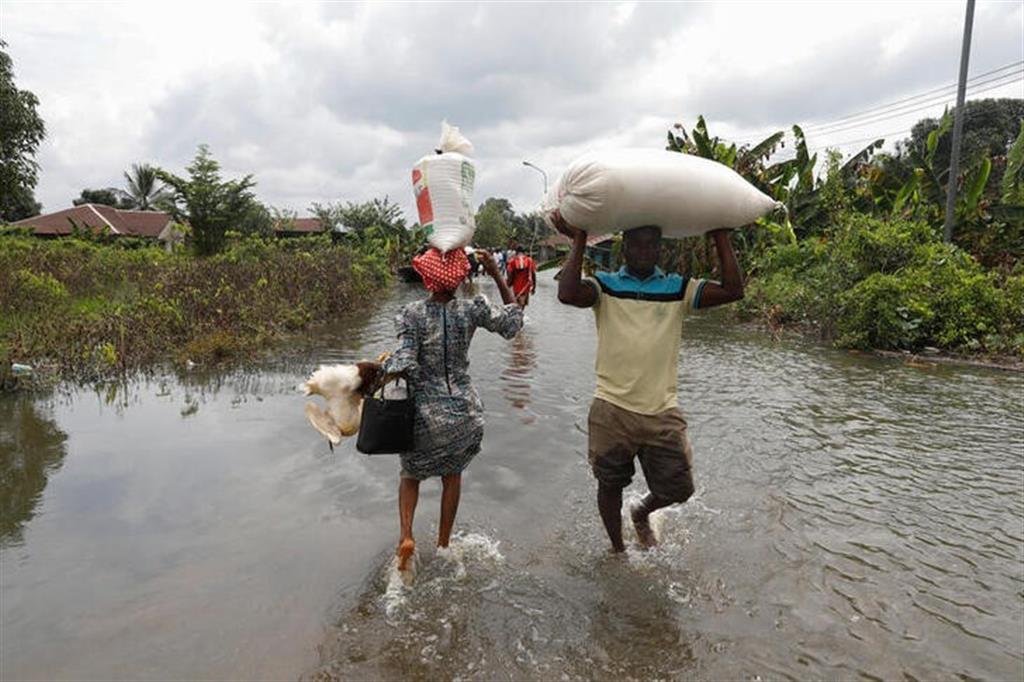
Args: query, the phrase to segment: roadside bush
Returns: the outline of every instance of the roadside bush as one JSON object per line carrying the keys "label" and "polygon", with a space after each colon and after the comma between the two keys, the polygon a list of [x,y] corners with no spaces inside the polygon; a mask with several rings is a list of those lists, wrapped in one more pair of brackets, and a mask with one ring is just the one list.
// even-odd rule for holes
{"label": "roadside bush", "polygon": [[966,252],[942,242],[926,223],[897,219],[883,220],[849,213],[820,241],[809,240],[771,248],[757,261],[758,276],[750,284],[740,310],[747,317],[759,317],[773,325],[798,324],[815,329],[841,347],[884,349],[917,350],[930,346],[961,352],[975,351],[1024,354],[1024,275],[1002,276],[984,268]]}
{"label": "roadside bush", "polygon": [[7,279],[6,286],[2,287],[3,296],[0,300],[6,310],[14,314],[23,313],[30,311],[47,309],[57,305],[67,299],[68,295],[66,287],[49,273],[44,272],[37,274],[23,268],[11,272]]}

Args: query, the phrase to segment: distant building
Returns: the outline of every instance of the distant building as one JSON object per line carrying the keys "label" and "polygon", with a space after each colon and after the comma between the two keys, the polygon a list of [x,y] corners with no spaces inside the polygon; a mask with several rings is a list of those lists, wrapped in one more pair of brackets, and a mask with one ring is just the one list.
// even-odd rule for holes
{"label": "distant building", "polygon": [[[175,224],[170,214],[158,211],[142,211],[118,209],[100,204],[88,203],[14,222],[14,226],[31,227],[36,236],[47,238],[70,236],[76,229],[95,231],[107,235],[140,237],[158,240],[170,246],[184,240],[184,235],[174,228]],[[281,237],[295,237],[321,233],[325,230],[317,217],[291,219],[279,222],[274,227],[274,235]]]}
{"label": "distant building", "polygon": [[[587,237],[585,255],[600,269],[610,269],[612,262],[612,235],[597,235]],[[557,257],[559,253],[568,252],[570,245],[569,239],[560,233],[551,236],[539,242],[539,261],[547,261]]]}
{"label": "distant building", "polygon": [[278,222],[274,227],[274,235],[282,237],[290,237],[301,236],[320,233],[324,231],[323,226],[318,218],[313,217],[309,218],[295,218]]}
{"label": "distant building", "polygon": [[158,240],[169,246],[183,239],[183,235],[175,228],[170,214],[158,211],[142,211],[118,209],[105,205],[88,203],[18,221],[12,225],[32,228],[36,236],[51,238],[71,235],[76,229],[97,231],[101,234],[138,237]]}

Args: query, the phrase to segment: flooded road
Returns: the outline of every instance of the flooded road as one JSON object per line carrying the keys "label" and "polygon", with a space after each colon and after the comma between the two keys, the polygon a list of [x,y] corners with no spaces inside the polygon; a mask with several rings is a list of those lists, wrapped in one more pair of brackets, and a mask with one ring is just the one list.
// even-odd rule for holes
{"label": "flooded road", "polygon": [[[586,460],[586,416],[593,384],[593,315],[558,305],[547,277],[530,303],[525,330],[511,343],[481,331],[473,342],[471,371],[489,413],[483,450],[467,471],[451,561],[433,555],[440,487],[436,480],[423,485],[415,528],[421,549],[419,580],[411,590],[395,581],[388,564],[397,536],[397,457],[363,457],[348,440],[333,453],[305,421],[298,385],[316,364],[369,358],[392,345],[394,312],[422,291],[401,286],[381,308],[319,333],[260,366],[225,374],[154,377],[96,393],[86,388],[46,399],[0,398],[0,680],[309,679],[785,679],[790,678],[1021,679],[1024,673],[1024,386],[1021,375],[952,367],[915,367],[792,341],[777,342],[713,314],[688,318],[679,368],[680,396],[694,446],[697,493],[688,504],[661,513],[662,546],[646,554],[631,550],[625,560],[609,556]],[[627,496],[645,491],[639,475]]]}

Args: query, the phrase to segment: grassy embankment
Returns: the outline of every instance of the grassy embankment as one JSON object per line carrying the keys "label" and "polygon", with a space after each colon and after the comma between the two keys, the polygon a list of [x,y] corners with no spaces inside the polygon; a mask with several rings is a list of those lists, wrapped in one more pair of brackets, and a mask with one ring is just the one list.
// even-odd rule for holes
{"label": "grassy embankment", "polygon": [[154,247],[128,249],[70,238],[46,241],[31,237],[0,235],[0,386],[12,386],[11,363],[31,364],[43,376],[84,381],[96,380],[159,363],[204,363],[245,356],[318,321],[326,321],[361,304],[391,280],[383,261],[322,237],[282,240],[243,239],[216,256],[200,258],[184,253],[167,253]]}

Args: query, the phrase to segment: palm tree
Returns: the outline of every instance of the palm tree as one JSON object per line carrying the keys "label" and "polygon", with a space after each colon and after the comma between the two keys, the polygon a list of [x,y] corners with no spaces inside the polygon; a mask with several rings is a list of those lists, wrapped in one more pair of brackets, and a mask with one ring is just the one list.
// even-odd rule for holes
{"label": "palm tree", "polygon": [[127,189],[125,193],[130,200],[134,208],[141,210],[155,210],[171,199],[172,193],[158,178],[156,168],[147,164],[133,164],[130,172],[123,173],[127,183]]}

